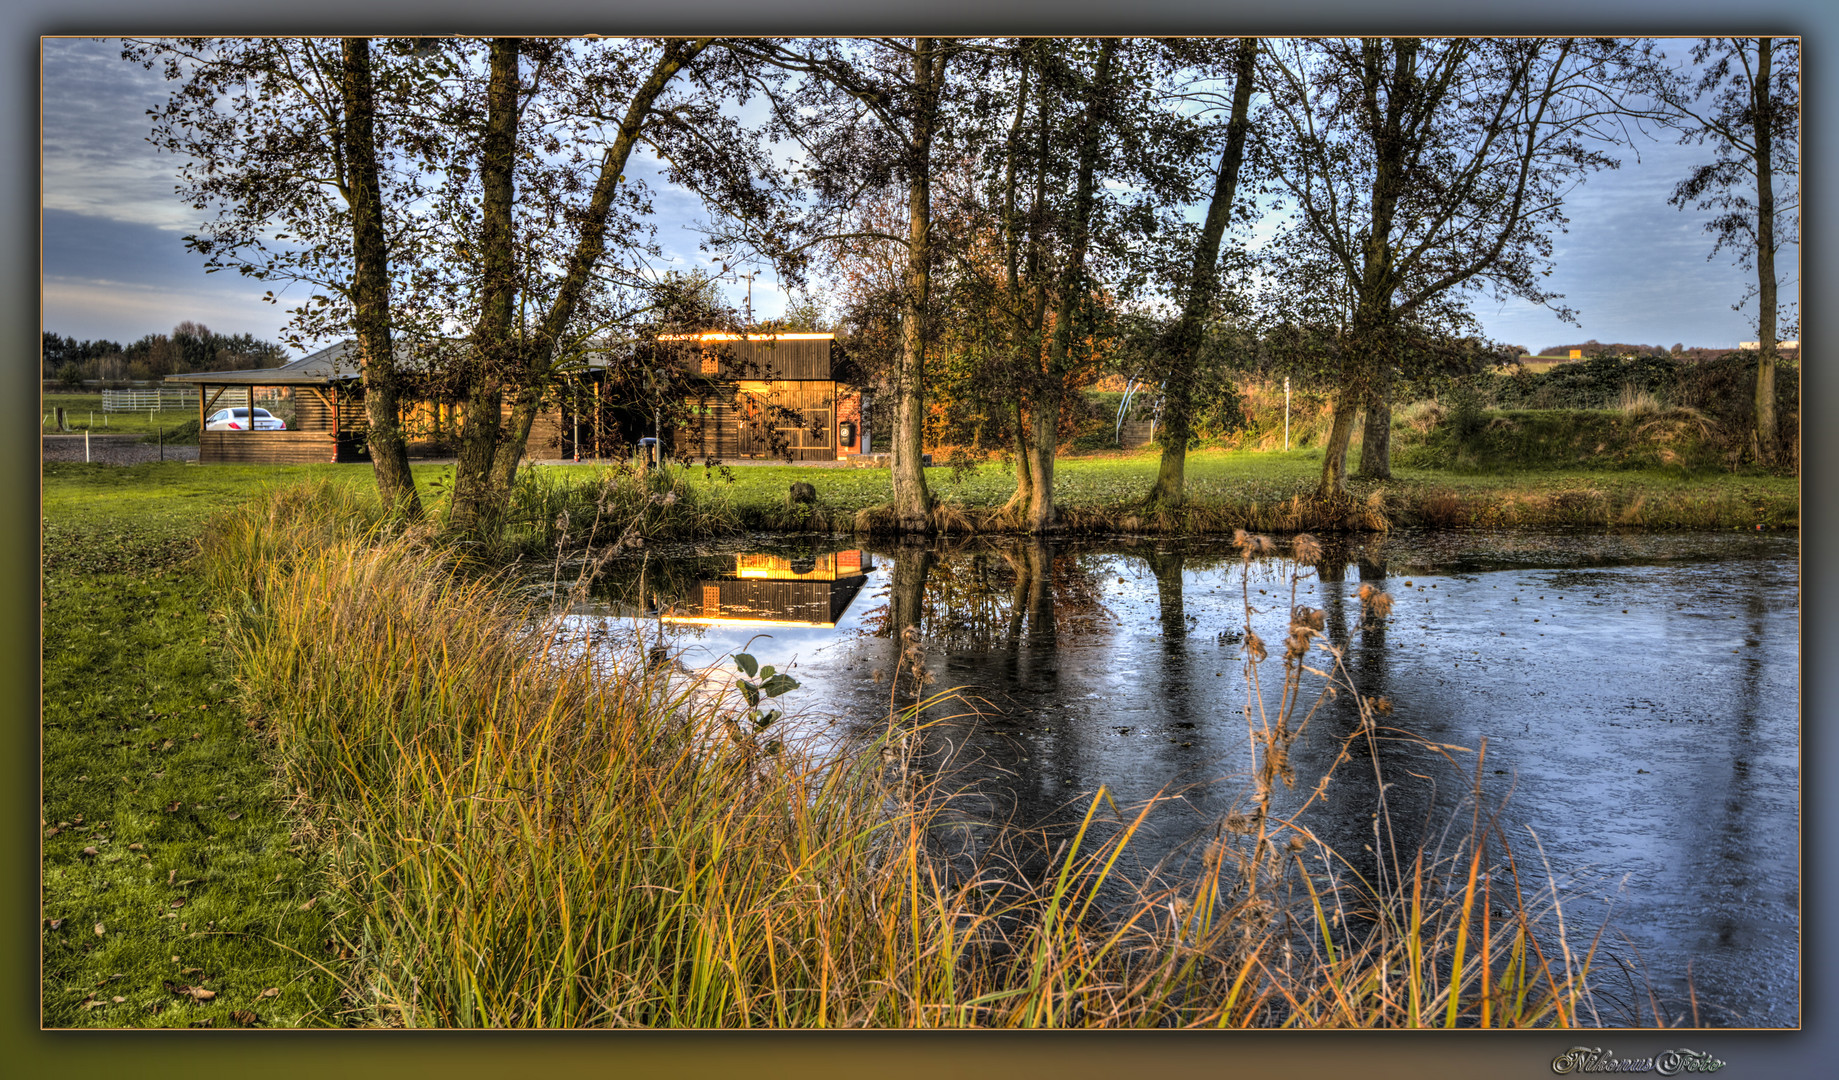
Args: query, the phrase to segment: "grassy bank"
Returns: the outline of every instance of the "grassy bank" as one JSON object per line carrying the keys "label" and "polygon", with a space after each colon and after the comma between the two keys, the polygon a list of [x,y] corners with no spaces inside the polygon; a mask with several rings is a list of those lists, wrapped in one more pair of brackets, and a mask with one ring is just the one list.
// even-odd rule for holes
{"label": "grassy bank", "polygon": [[[934,858],[931,837],[948,826],[946,793],[906,771],[912,714],[891,710],[885,735],[865,747],[820,758],[774,744],[732,695],[701,692],[644,651],[595,656],[566,625],[523,607],[490,582],[453,572],[455,552],[428,535],[377,533],[374,503],[327,482],[255,500],[213,524],[207,557],[209,594],[224,598],[246,700],[266,718],[277,762],[328,840],[325,912],[348,1016],[379,1026],[1542,1026],[1578,1022],[1587,957],[1569,953],[1546,926],[1550,895],[1521,879],[1478,803],[1467,835],[1387,863],[1384,882],[1368,882],[1316,841],[1305,820],[1271,813],[1272,789],[1295,783],[1287,758],[1324,688],[1305,686],[1305,660],[1339,671],[1307,609],[1267,633],[1282,643],[1284,702],[1272,715],[1249,704],[1244,716],[1259,757],[1246,812],[1227,820],[1190,873],[1134,883],[1136,901],[1109,908],[1096,904],[1144,816],[1097,793],[1078,832],[1039,875],[991,853],[969,867]],[[1373,740],[1398,737],[1369,706],[1339,760],[1374,757]],[[1269,539],[1245,538],[1246,561],[1273,558]],[[1249,662],[1265,660],[1247,596]]]}
{"label": "grassy bank", "polygon": [[193,486],[176,467],[139,469],[54,465],[45,467],[42,583],[41,1022],[50,1027],[208,1027],[316,1025],[336,1022],[336,982],[319,966],[330,961],[324,909],[313,902],[323,884],[321,856],[297,834],[303,828],[263,746],[259,714],[248,710],[212,614],[219,604],[199,575],[195,554],[207,516],[252,495],[256,486],[210,477]]}
{"label": "grassy bank", "polygon": [[[1188,456],[1189,505],[1177,512],[1145,513],[1140,501],[1153,482],[1159,459],[1155,451],[1064,459],[1055,466],[1055,490],[1063,528],[1070,532],[1227,533],[1240,529],[1288,533],[1407,527],[1726,529],[1796,528],[1799,522],[1798,481],[1791,477],[1686,471],[1676,468],[1546,468],[1480,472],[1399,466],[1389,482],[1351,481],[1347,500],[1324,503],[1313,497],[1321,463],[1320,451],[1267,452],[1202,450]],[[891,491],[886,470],[750,466],[730,469],[726,476],[696,467],[680,470],[676,483],[737,528],[765,530],[874,530],[884,527]],[[995,514],[1014,490],[1011,468],[992,461],[961,477],[940,466],[928,470],[941,528],[948,531],[1000,531],[1014,527]],[[539,466],[555,490],[592,484],[601,471],[588,465]],[[788,506],[785,493],[794,482],[810,482],[818,493],[814,506]]]}
{"label": "grassy bank", "polygon": [[[1313,498],[1321,451],[1304,449],[1287,452],[1203,450],[1189,454],[1190,505],[1177,513],[1144,513],[1139,501],[1153,481],[1159,459],[1155,451],[1062,459],[1055,471],[1062,528],[1075,533],[1223,534],[1242,529],[1280,533],[1387,528],[1777,529],[1799,527],[1798,479],[1792,477],[1656,468],[1536,468],[1483,472],[1399,465],[1391,482],[1351,481],[1349,500],[1324,505]],[[552,550],[560,542],[579,543],[615,521],[629,525],[642,499],[659,498],[627,538],[712,535],[740,531],[873,531],[885,523],[891,492],[887,470],[777,465],[742,466],[723,471],[676,467],[649,478],[643,489],[603,465],[557,465],[527,467],[510,515],[512,541],[537,550]],[[120,469],[89,465],[47,466],[47,529],[59,530],[68,510],[105,498],[117,532],[134,534],[149,514],[198,518],[214,506],[228,505],[302,478],[331,478],[366,489],[374,483],[369,465],[274,466],[198,466],[172,463]],[[1001,531],[1014,527],[996,514],[1013,490],[1013,473],[997,461],[960,476],[944,466],[927,470],[942,530]],[[451,479],[451,466],[418,465],[413,468],[427,505],[438,513]],[[814,505],[787,505],[787,488],[798,481],[814,485]]]}

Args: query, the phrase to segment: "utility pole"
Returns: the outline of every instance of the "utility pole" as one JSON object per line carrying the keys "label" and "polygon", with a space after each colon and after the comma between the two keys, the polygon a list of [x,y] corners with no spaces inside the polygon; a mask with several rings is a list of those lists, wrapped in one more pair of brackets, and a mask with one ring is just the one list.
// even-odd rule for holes
{"label": "utility pole", "polygon": [[753,321],[751,311],[751,291],[753,279],[758,275],[758,270],[744,274],[737,273],[736,276],[745,279],[747,283],[745,314],[745,320],[747,325],[751,326]]}

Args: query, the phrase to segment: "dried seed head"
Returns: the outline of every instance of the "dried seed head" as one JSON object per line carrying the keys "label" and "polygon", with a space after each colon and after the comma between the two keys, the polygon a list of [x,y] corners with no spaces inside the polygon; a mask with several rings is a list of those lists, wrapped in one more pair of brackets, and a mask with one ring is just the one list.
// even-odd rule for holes
{"label": "dried seed head", "polygon": [[1277,550],[1277,546],[1274,540],[1267,535],[1260,535],[1256,537],[1257,549],[1260,554],[1272,554]]}
{"label": "dried seed head", "polygon": [[1381,619],[1387,618],[1392,610],[1393,600],[1389,593],[1379,592],[1372,598],[1369,605],[1374,617]]}
{"label": "dried seed head", "polygon": [[1244,529],[1240,528],[1234,530],[1232,541],[1233,546],[1242,550],[1249,550],[1252,543],[1252,539]]}
{"label": "dried seed head", "polygon": [[1252,662],[1262,662],[1268,655],[1266,648],[1261,638],[1254,632],[1247,630],[1246,639],[1242,651],[1251,658]]}
{"label": "dried seed head", "polygon": [[1302,852],[1307,844],[1301,835],[1292,835],[1286,846],[1290,852]]}
{"label": "dried seed head", "polygon": [[1357,594],[1360,600],[1364,603],[1368,603],[1378,590],[1374,586],[1369,583],[1362,583],[1357,590]]}
{"label": "dried seed head", "polygon": [[1319,560],[1322,550],[1319,540],[1311,534],[1304,533],[1296,535],[1292,540],[1292,550],[1294,558],[1300,563],[1313,564]]}
{"label": "dried seed head", "polygon": [[1286,787],[1294,787],[1295,777],[1294,772],[1288,757],[1287,746],[1280,742],[1269,749],[1269,762],[1276,775],[1282,779]]}
{"label": "dried seed head", "polygon": [[1393,710],[1393,705],[1388,698],[1382,697],[1372,698],[1370,703],[1374,711],[1383,715],[1390,715]]}

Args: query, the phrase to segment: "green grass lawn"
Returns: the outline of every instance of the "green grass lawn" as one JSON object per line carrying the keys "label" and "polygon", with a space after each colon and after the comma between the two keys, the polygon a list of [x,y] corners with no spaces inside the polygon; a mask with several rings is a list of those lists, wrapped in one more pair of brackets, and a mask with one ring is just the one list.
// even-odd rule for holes
{"label": "green grass lawn", "polygon": [[336,1023],[336,986],[319,965],[328,961],[326,915],[314,898],[325,885],[318,845],[290,815],[265,754],[259,713],[247,710],[193,563],[195,540],[210,513],[303,470],[220,471],[171,465],[134,468],[55,464],[44,467],[41,836],[42,1023],[54,1027],[314,1025]]}

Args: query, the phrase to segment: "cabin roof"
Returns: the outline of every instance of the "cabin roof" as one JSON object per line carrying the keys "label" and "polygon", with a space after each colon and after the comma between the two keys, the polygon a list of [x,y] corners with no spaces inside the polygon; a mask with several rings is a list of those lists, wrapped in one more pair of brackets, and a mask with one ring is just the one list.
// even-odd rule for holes
{"label": "cabin roof", "polygon": [[354,341],[346,340],[276,368],[233,371],[199,372],[167,376],[164,382],[189,384],[270,386],[281,385],[328,385],[361,377],[361,367]]}

